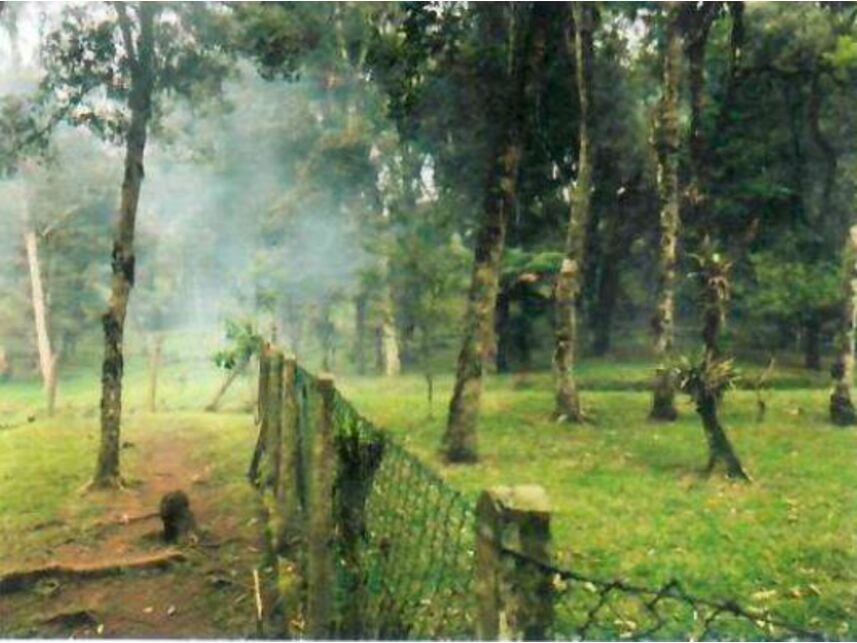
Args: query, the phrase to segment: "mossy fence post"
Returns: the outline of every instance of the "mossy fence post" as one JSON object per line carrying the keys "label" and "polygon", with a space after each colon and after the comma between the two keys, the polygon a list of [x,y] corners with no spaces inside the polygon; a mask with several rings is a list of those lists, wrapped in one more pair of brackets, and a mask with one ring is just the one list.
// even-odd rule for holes
{"label": "mossy fence post", "polygon": [[361,433],[358,426],[353,426],[348,430],[340,425],[337,429],[336,444],[338,460],[334,510],[342,564],[343,590],[348,599],[342,607],[340,635],[347,639],[362,639],[373,638],[377,635],[367,611],[369,600],[368,573],[365,556],[365,548],[368,541],[367,518],[367,500],[372,488],[374,478],[384,456],[386,445],[384,437],[377,433]]}
{"label": "mossy fence post", "polygon": [[296,386],[296,362],[294,357],[286,357],[284,361],[283,376],[282,414],[280,434],[276,497],[281,519],[277,532],[276,544],[278,554],[286,555],[293,553],[302,538],[302,519],[298,488],[298,459],[300,455],[298,448],[299,415]]}
{"label": "mossy fence post", "polygon": [[290,638],[299,638],[303,633],[303,617],[305,601],[304,564],[302,545],[305,541],[304,536],[303,515],[298,494],[298,458],[300,458],[298,434],[300,421],[296,385],[296,362],[294,357],[288,356],[283,359],[281,414],[277,483],[275,489],[275,502],[277,509],[277,519],[273,525],[274,545],[277,556],[277,570],[278,588],[283,607],[283,630]]}
{"label": "mossy fence post", "polygon": [[[264,481],[264,488],[269,489],[275,499],[280,471],[282,419],[283,393],[284,357],[281,350],[273,348],[268,353],[268,362],[267,393],[264,401],[265,405],[264,415],[266,419],[264,432],[265,454],[263,471]],[[276,502],[272,502],[274,517],[278,518],[279,508]]]}
{"label": "mossy fence post", "polygon": [[306,544],[307,560],[307,596],[306,637],[313,639],[330,639],[334,636],[335,596],[335,567],[336,545],[333,503],[333,491],[337,472],[333,420],[334,380],[328,375],[320,375],[317,380],[320,402],[318,406],[310,451],[309,474],[309,502],[308,531]]}
{"label": "mossy fence post", "polygon": [[476,640],[549,640],[552,634],[554,614],[552,577],[544,568],[515,558],[507,552],[511,551],[538,561],[549,562],[550,548],[550,505],[544,489],[536,484],[513,487],[496,487],[483,492],[478,501],[476,511],[476,589],[478,604]]}
{"label": "mossy fence post", "polygon": [[259,371],[257,401],[257,420],[259,427],[258,439],[254,449],[248,473],[250,483],[264,490],[264,486],[260,482],[260,471],[263,453],[266,442],[267,412],[268,407],[270,362],[269,363],[270,346],[264,343],[259,353]]}

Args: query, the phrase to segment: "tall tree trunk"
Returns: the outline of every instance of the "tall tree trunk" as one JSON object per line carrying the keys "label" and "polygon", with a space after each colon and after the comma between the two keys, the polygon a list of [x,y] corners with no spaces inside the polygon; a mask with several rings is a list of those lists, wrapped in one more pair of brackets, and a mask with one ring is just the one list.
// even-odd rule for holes
{"label": "tall tree trunk", "polygon": [[31,230],[25,233],[24,238],[31,283],[31,292],[40,369],[46,401],[46,408],[48,416],[52,416],[54,412],[57,380],[56,373],[57,356],[52,351],[48,329],[47,308],[42,279],[38,251],[38,243],[36,233]]}
{"label": "tall tree trunk", "polygon": [[511,306],[510,295],[508,287],[501,287],[498,290],[498,294],[495,307],[495,321],[496,353],[495,357],[496,369],[497,373],[507,373],[510,369],[509,353],[512,341]]}
{"label": "tall tree trunk", "polygon": [[620,279],[620,264],[624,250],[618,230],[619,220],[617,213],[613,213],[608,223],[606,234],[606,247],[601,259],[601,266],[596,295],[595,313],[593,317],[593,353],[597,356],[603,356],[609,351],[611,344],[611,335],[614,312],[619,293]]}
{"label": "tall tree trunk", "polygon": [[811,314],[804,325],[804,364],[805,368],[813,370],[821,370],[820,346],[821,342],[821,323],[817,314]]}
{"label": "tall tree trunk", "polygon": [[386,377],[400,375],[401,367],[398,332],[395,320],[394,306],[389,277],[389,261],[387,257],[381,257],[381,289],[379,306],[380,310],[380,321],[379,325],[382,372]]}
{"label": "tall tree trunk", "polygon": [[157,387],[159,371],[161,363],[162,346],[164,338],[163,334],[156,332],[151,335],[149,342],[149,357],[148,362],[149,372],[147,398],[147,411],[154,414],[157,410]]}
{"label": "tall tree trunk", "polygon": [[575,32],[576,80],[580,106],[578,168],[575,183],[570,187],[571,203],[564,256],[555,289],[556,323],[556,340],[553,361],[556,390],[554,416],[563,421],[579,422],[584,419],[573,373],[575,359],[574,352],[577,339],[577,307],[582,291],[587,231],[591,214],[592,164],[590,137],[592,68],[593,51],[592,36],[594,21],[594,8],[591,4],[575,3],[573,9]]}
{"label": "tall tree trunk", "polygon": [[104,336],[104,355],[102,367],[101,440],[93,486],[112,487],[121,484],[119,454],[122,403],[123,351],[124,325],[130,293],[134,280],[134,237],[136,216],[144,170],[143,165],[148,123],[150,117],[154,72],[154,15],[159,10],[155,4],[143,2],[136,6],[139,16],[139,35],[135,46],[133,42],[133,29],[123,5],[116,5],[131,60],[130,123],[126,136],[126,154],[118,226],[113,246],[111,292],[108,308],[102,317]]}
{"label": "tall tree trunk", "polygon": [[696,221],[705,216],[704,207],[706,159],[706,143],[703,122],[705,107],[705,87],[704,78],[707,43],[711,27],[721,9],[717,2],[708,3],[688,3],[681,5],[684,15],[684,30],[688,68],[691,113],[689,142],[690,162],[690,179],[688,187],[688,200],[691,220]]}
{"label": "tall tree trunk", "polygon": [[832,423],[842,426],[857,424],[857,413],[853,404],[851,391],[853,386],[855,339],[855,325],[857,318],[857,225],[852,225],[843,251],[844,263],[842,324],[838,336],[838,348],[839,354],[831,371],[834,379],[834,388],[830,397],[830,415]]}
{"label": "tall tree trunk", "polygon": [[355,334],[354,357],[356,370],[358,374],[363,375],[366,373],[366,333],[367,335],[366,321],[367,295],[362,291],[354,300],[355,312]]}
{"label": "tall tree trunk", "polygon": [[653,390],[653,401],[650,415],[651,419],[673,421],[677,416],[675,405],[675,380],[668,363],[672,354],[674,338],[674,297],[677,242],[680,228],[680,218],[678,164],[679,138],[678,108],[682,46],[677,20],[677,8],[671,7],[669,11],[666,52],[664,58],[663,92],[656,126],[655,143],[658,163],[657,172],[658,185],[661,203],[660,222],[660,248],[657,305],[652,323],[655,337],[654,350],[658,362]]}
{"label": "tall tree trunk", "polygon": [[702,297],[703,321],[702,336],[704,347],[704,371],[706,375],[704,385],[696,397],[696,409],[701,417],[709,451],[709,459],[704,473],[711,475],[721,468],[727,477],[750,481],[725,431],[719,422],[718,409],[722,395],[717,387],[713,386],[710,377],[719,361],[721,354],[719,342],[721,332],[726,316],[729,293],[729,271],[732,264],[718,257],[710,244],[710,240],[706,235],[700,255],[707,258],[705,265],[700,268],[699,272],[703,287]]}
{"label": "tall tree trunk", "polygon": [[[520,38],[512,39],[504,23],[504,11],[499,6],[479,6],[483,43],[487,50],[481,61],[479,76],[486,81],[486,122],[494,139],[491,146],[493,155],[492,165],[486,177],[482,215],[474,252],[474,258],[462,342],[457,363],[455,383],[441,449],[445,459],[450,462],[471,462],[477,459],[477,427],[481,398],[485,348],[484,341],[493,334],[494,316],[502,255],[508,218],[516,199],[520,159],[522,154],[522,127],[524,80]],[[511,58],[511,70],[504,63],[505,57],[495,50],[500,43],[514,41],[515,50]],[[515,5],[503,7],[510,12],[522,11]]]}

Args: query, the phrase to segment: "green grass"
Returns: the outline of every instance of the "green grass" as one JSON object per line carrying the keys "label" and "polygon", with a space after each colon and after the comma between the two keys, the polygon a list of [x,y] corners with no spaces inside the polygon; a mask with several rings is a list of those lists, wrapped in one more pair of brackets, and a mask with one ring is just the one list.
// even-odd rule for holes
{"label": "green grass", "polygon": [[[63,377],[58,387],[57,412],[53,418],[44,417],[42,385],[36,380],[17,380],[0,383],[0,562],[0,568],[18,559],[33,560],[36,552],[49,553],[51,548],[69,539],[86,540],[86,528],[100,509],[82,491],[94,472],[98,441],[98,409],[100,383],[96,369],[79,370]],[[186,436],[198,444],[193,456],[203,462],[218,462],[214,472],[218,482],[234,481],[243,484],[245,470],[254,440],[252,420],[240,411],[252,397],[254,386],[251,377],[241,378],[224,399],[221,414],[204,413],[201,409],[211,398],[223,374],[211,365],[204,363],[168,365],[161,375],[159,402],[162,412],[153,415],[144,411],[147,381],[143,361],[129,360],[124,393],[124,419],[122,439],[134,442],[145,432],[170,432]],[[122,453],[124,473],[132,479],[146,476],[146,463],[140,462],[135,449],[124,449]]]}
{"label": "green grass", "polygon": [[[585,426],[558,425],[550,420],[552,395],[549,375],[494,377],[487,380],[479,437],[480,462],[473,466],[443,466],[437,454],[453,379],[447,375],[437,378],[433,418],[429,417],[423,379],[413,374],[393,380],[341,376],[337,384],[361,412],[397,435],[400,441],[471,498],[491,485],[542,484],[552,499],[554,550],[561,563],[597,577],[621,576],[651,586],[678,577],[691,592],[713,598],[736,598],[746,605],[771,608],[795,622],[849,635],[842,627],[857,603],[857,431],[831,427],[826,420],[827,393],[818,375],[778,370],[766,420],[757,424],[754,393],[740,390],[728,394],[723,407],[723,420],[754,482],[748,486],[698,476],[706,457],[703,433],[691,406],[682,399],[680,420],[672,425],[647,422],[648,393],[634,389],[648,381],[651,366],[642,362],[586,361],[580,369],[584,403],[595,419]],[[0,431],[0,559],[7,562],[80,536],[92,506],[78,492],[92,474],[97,444],[98,375],[89,370],[61,381],[57,416],[49,421],[37,412],[35,421]],[[125,438],[151,431],[181,432],[200,445],[196,457],[217,463],[218,481],[241,484],[253,438],[248,414],[236,413],[253,395],[253,378],[245,378],[226,399],[223,414],[201,414],[222,375],[205,363],[170,365],[160,382],[165,413],[144,414],[145,376],[142,362],[132,360],[127,371]],[[41,405],[41,392],[37,381],[0,383],[0,425],[17,425]],[[127,471],[137,477],[146,471],[132,449],[125,452]],[[63,525],[44,525],[60,514],[74,518]]]}
{"label": "green grass", "polygon": [[450,483],[475,498],[481,490],[496,485],[541,484],[554,504],[553,533],[557,557],[578,571],[605,577],[620,576],[646,584],[660,584],[677,577],[692,591],[711,598],[738,598],[750,606],[770,607],[800,623],[840,628],[857,602],[857,494],[857,432],[831,427],[825,420],[827,393],[820,390],[772,391],[766,421],[756,423],[755,394],[741,390],[727,395],[722,418],[754,482],[750,486],[699,477],[706,458],[705,442],[698,419],[689,404],[682,402],[680,420],[673,424],[654,424],[645,420],[650,397],[643,392],[586,391],[583,400],[596,419],[585,426],[558,425],[550,420],[552,398],[550,378],[535,374],[522,383],[513,377],[490,378],[485,394],[479,436],[480,462],[474,466],[444,466],[437,455],[452,379],[443,377],[437,386],[434,418],[428,417],[424,383],[416,376],[381,383],[375,378],[350,378],[339,383],[343,391],[365,415],[395,433],[403,443],[438,470]]}

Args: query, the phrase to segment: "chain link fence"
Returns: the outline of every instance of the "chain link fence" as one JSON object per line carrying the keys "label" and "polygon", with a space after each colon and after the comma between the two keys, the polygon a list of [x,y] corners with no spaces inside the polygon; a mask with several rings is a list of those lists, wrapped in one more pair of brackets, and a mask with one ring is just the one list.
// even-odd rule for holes
{"label": "chain link fence", "polygon": [[560,568],[501,546],[500,553],[506,565],[521,572],[548,576],[552,588],[554,611],[553,640],[587,640],[783,641],[788,640],[814,641],[831,640],[824,633],[796,626],[769,612],[745,607],[733,600],[717,601],[695,596],[687,591],[679,581],[672,580],[658,587],[641,586],[618,579],[601,579]]}
{"label": "chain link fence", "polygon": [[[793,625],[776,615],[729,600],[719,601],[693,596],[676,580],[654,588],[592,577],[554,566],[549,557],[549,513],[508,510],[488,490],[476,505],[470,502],[383,430],[358,413],[327,378],[317,378],[291,360],[272,359],[267,349],[260,360],[259,440],[250,476],[265,494],[272,548],[282,575],[279,635],[314,638],[455,640],[472,639],[504,631],[515,639],[537,636],[558,640],[830,640],[834,635]],[[545,525],[538,546],[535,534]]]}

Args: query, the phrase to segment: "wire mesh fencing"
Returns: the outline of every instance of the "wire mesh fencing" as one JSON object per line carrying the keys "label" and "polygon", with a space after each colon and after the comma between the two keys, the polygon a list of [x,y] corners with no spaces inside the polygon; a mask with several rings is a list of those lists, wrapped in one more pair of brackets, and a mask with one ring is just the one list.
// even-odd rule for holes
{"label": "wire mesh fencing", "polygon": [[[364,523],[354,536],[367,588],[362,617],[362,634],[369,638],[465,639],[473,636],[475,607],[473,580],[475,526],[473,506],[386,433],[358,414],[351,404],[337,393],[333,404],[341,462],[347,467],[362,467],[369,477],[363,477],[366,485]],[[338,489],[342,506],[348,510],[352,504],[357,476],[343,476]],[[355,595],[344,594],[344,601],[353,600]]]}
{"label": "wire mesh fencing", "polygon": [[548,578],[552,589],[551,601],[553,605],[552,636],[553,640],[647,640],[730,641],[780,641],[789,640],[812,641],[831,640],[827,634],[792,624],[767,611],[746,607],[733,600],[716,601],[690,594],[678,580],[672,580],[657,587],[647,587],[617,579],[601,579],[558,567],[501,546],[500,555],[510,568],[543,574]]}
{"label": "wire mesh fencing", "polygon": [[335,388],[330,378],[316,377],[275,350],[265,350],[260,360],[259,439],[249,477],[262,488],[268,510],[270,545],[280,573],[279,635],[310,638],[455,640],[481,638],[577,640],[831,640],[835,634],[792,625],[780,616],[730,600],[718,601],[691,595],[678,580],[651,588],[616,579],[595,578],[554,564],[550,555],[550,506],[541,487],[499,487],[483,492],[478,503],[472,503],[395,440],[393,436],[361,415]]}

